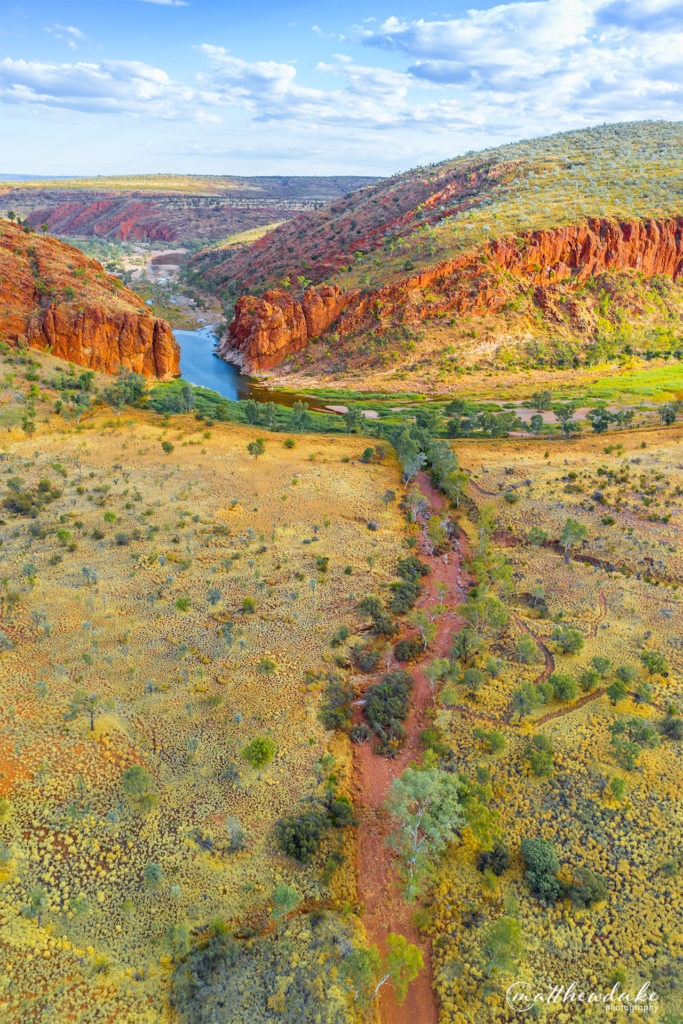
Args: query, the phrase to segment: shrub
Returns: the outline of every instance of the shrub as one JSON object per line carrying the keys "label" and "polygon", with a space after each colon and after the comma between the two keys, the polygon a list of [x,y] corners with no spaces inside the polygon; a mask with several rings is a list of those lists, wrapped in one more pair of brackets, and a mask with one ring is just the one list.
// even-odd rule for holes
{"label": "shrub", "polygon": [[239,852],[246,846],[246,835],[238,818],[234,817],[227,817],[225,824],[228,835],[228,844],[227,846],[228,852]]}
{"label": "shrub", "polygon": [[191,606],[191,602],[190,598],[181,596],[176,599],[175,603],[175,607],[180,611],[187,611]]}
{"label": "shrub", "polygon": [[242,604],[242,611],[246,614],[253,614],[256,609],[256,604],[255,600],[251,597],[244,597]]}
{"label": "shrub", "polygon": [[260,457],[265,451],[265,443],[262,438],[258,438],[248,444],[247,447],[248,452],[255,458]]}
{"label": "shrub", "polygon": [[375,671],[378,667],[382,658],[382,652],[377,648],[369,645],[355,644],[351,652],[351,656],[354,664],[360,671],[368,673]]}
{"label": "shrub", "polygon": [[574,628],[564,625],[559,625],[553,631],[552,636],[552,640],[556,642],[561,652],[567,654],[574,654],[580,652],[584,645],[584,638],[580,631]]}
{"label": "shrub", "polygon": [[524,756],[528,763],[530,768],[534,775],[539,776],[548,776],[552,774],[553,768],[553,753],[551,741],[547,736],[540,734],[533,737],[525,749]]}
{"label": "shrub", "polygon": [[350,634],[350,628],[346,625],[342,625],[333,635],[330,640],[330,646],[334,648],[338,647],[347,640]]}
{"label": "shrub", "polygon": [[661,721],[658,728],[662,736],[670,740],[679,740],[683,739],[683,720],[675,714],[667,713],[666,717]]}
{"label": "shrub", "polygon": [[419,660],[424,652],[423,644],[419,636],[403,639],[397,643],[394,649],[394,654],[397,660],[403,662],[410,662]]}
{"label": "shrub", "polygon": [[156,804],[156,798],[153,792],[154,781],[143,765],[135,764],[124,771],[122,778],[123,790],[140,809],[147,810]]}
{"label": "shrub", "polygon": [[586,867],[578,867],[573,869],[571,879],[564,887],[564,893],[571,901],[575,905],[582,908],[586,908],[606,898],[608,894],[607,884],[605,878]]}
{"label": "shrub", "polygon": [[161,446],[164,453],[168,454],[172,453],[174,449],[174,445],[168,440],[161,441]]}
{"label": "shrub", "polygon": [[547,903],[552,903],[560,896],[561,886],[557,876],[559,869],[559,863],[552,844],[541,837],[524,839],[521,844],[521,852],[526,868],[525,879],[532,893]]}
{"label": "shrub", "polygon": [[353,687],[351,683],[344,680],[332,673],[328,678],[324,703],[320,711],[320,720],[327,729],[345,729],[351,724],[352,718],[351,702],[354,695]]}
{"label": "shrub", "polygon": [[481,727],[476,727],[473,731],[474,739],[481,743],[484,749],[489,753],[495,753],[505,748],[506,744],[503,734],[496,729],[488,731]]}
{"label": "shrub", "polygon": [[353,807],[350,800],[344,796],[336,796],[330,798],[326,804],[328,814],[331,825],[336,828],[342,828],[356,823]]}
{"label": "shrub", "polygon": [[404,614],[413,608],[416,603],[422,588],[417,578],[413,577],[407,577],[391,584],[392,596],[389,602],[390,609],[397,615]]}
{"label": "shrub", "polygon": [[248,745],[243,748],[242,753],[243,758],[254,768],[259,769],[270,763],[274,756],[277,749],[276,745],[272,739],[268,737],[255,737]]}
{"label": "shrub", "polygon": [[538,648],[532,637],[528,633],[524,633],[518,639],[516,643],[516,651],[519,661],[524,664],[533,664],[537,662],[540,656]]}
{"label": "shrub", "polygon": [[669,672],[669,667],[665,658],[661,653],[654,651],[644,651],[639,655],[644,666],[650,675],[657,674],[664,676],[668,676]]}
{"label": "shrub", "polygon": [[150,861],[145,867],[143,871],[143,879],[146,886],[151,889],[157,889],[161,883],[163,876],[163,871],[159,864]]}
{"label": "shrub", "polygon": [[305,811],[298,815],[291,815],[281,820],[276,823],[276,838],[281,849],[295,860],[301,864],[307,864],[316,854],[320,848],[324,834],[329,826],[329,821],[327,816],[322,810],[311,809]]}
{"label": "shrub", "polygon": [[367,692],[365,713],[370,725],[376,730],[388,730],[397,722],[403,721],[407,715],[409,704],[409,697],[413,683],[412,677],[406,670],[396,670],[385,675],[380,682],[370,687]]}
{"label": "shrub", "polygon": [[501,876],[508,867],[510,862],[510,855],[508,847],[500,840],[496,840],[493,847],[490,851],[482,851],[477,858],[477,868],[480,872],[491,871],[497,876]]}
{"label": "shrub", "polygon": [[577,686],[574,680],[570,677],[564,674],[558,673],[553,673],[548,680],[552,688],[554,698],[559,701],[570,701],[576,698],[577,692]]}
{"label": "shrub", "polygon": [[398,561],[397,570],[397,574],[404,579],[416,579],[428,575],[431,571],[429,566],[413,555],[411,555]]}

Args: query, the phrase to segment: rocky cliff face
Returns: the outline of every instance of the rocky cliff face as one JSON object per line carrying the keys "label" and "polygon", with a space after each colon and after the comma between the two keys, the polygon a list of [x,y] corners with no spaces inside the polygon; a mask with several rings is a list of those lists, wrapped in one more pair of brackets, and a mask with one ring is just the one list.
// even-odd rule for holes
{"label": "rocky cliff face", "polygon": [[0,339],[12,344],[20,341],[40,349],[50,349],[54,355],[96,370],[113,373],[121,366],[151,378],[170,379],[179,375],[179,348],[167,323],[152,316],[141,299],[104,271],[100,264],[83,256],[79,251],[54,239],[27,232],[3,220],[0,224]]}
{"label": "rocky cliff face", "polygon": [[[269,369],[334,324],[338,339],[354,335],[372,326],[429,320],[453,313],[461,315],[500,312],[510,296],[501,284],[503,271],[535,294],[540,308],[551,305],[552,289],[559,285],[571,289],[604,272],[639,273],[648,278],[660,274],[677,281],[683,272],[683,217],[658,220],[632,220],[621,223],[606,219],[591,219],[579,224],[499,239],[483,249],[475,250],[361,296],[360,292],[342,293],[338,288],[327,286],[309,289],[302,303],[293,302],[286,292],[266,292],[264,300],[247,297],[240,299],[221,354],[249,370]],[[311,332],[304,309],[325,292],[322,309]]]}
{"label": "rocky cliff face", "polygon": [[263,298],[247,296],[238,301],[234,320],[230,326],[228,336],[218,349],[218,354],[248,372],[255,372],[275,367],[288,355],[305,347],[312,338],[318,337],[336,321],[351,297],[334,286],[308,287],[302,299],[296,299],[287,291],[279,289],[266,291]]}

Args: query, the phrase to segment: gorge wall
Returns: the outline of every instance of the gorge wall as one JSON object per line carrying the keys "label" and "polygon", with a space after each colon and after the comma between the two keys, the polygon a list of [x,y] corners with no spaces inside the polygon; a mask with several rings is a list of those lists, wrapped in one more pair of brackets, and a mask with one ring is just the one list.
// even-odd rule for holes
{"label": "gorge wall", "polygon": [[[289,293],[278,290],[266,292],[263,299],[247,296],[239,300],[227,337],[218,354],[252,372],[271,368],[333,326],[339,342],[373,325],[426,320],[449,313],[459,315],[501,311],[509,296],[500,283],[504,271],[533,293],[542,310],[554,288],[561,284],[572,289],[605,272],[639,273],[646,277],[662,275],[677,281],[683,272],[683,217],[654,220],[630,220],[622,222],[601,218],[590,219],[582,223],[499,239],[482,249],[474,250],[368,293],[344,292],[331,284],[309,289],[301,300],[293,299]],[[315,309],[319,313],[313,317],[305,311]]]}
{"label": "gorge wall", "polygon": [[3,220],[0,224],[0,339],[11,344],[24,343],[80,365],[110,374],[123,367],[148,377],[167,380],[180,375],[180,350],[167,322],[154,318],[140,297],[122,286],[119,280],[107,274],[97,262],[86,257],[79,251],[52,238],[42,237]]}
{"label": "gorge wall", "polygon": [[248,372],[273,368],[290,354],[304,348],[310,340],[323,334],[338,318],[352,297],[352,293],[343,293],[337,286],[309,287],[299,300],[284,289],[267,290],[262,298],[246,296],[238,300],[234,318],[226,338],[217,349],[217,354]]}

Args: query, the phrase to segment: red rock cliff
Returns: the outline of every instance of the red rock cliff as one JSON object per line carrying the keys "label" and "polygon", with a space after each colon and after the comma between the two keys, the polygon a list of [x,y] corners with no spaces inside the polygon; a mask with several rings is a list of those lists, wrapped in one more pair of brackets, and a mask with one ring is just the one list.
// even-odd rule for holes
{"label": "red rock cliff", "polygon": [[151,378],[167,380],[179,375],[179,349],[168,323],[152,317],[143,300],[107,274],[99,264],[55,239],[27,232],[5,221],[0,221],[0,338],[10,343],[24,341],[37,349],[50,349],[54,355],[99,371],[114,373],[122,366]]}
{"label": "red rock cliff", "polygon": [[306,301],[312,292],[322,293],[326,288],[309,289],[302,304],[293,302],[286,292],[266,292],[264,301],[247,296],[239,300],[229,334],[219,354],[250,369],[265,369],[275,366],[288,355],[304,347],[309,339],[334,324],[339,338],[360,332],[374,321],[390,322],[398,315],[422,321],[447,312],[462,314],[500,311],[507,299],[499,284],[499,271],[507,271],[526,286],[546,289],[560,283],[573,287],[602,272],[638,272],[647,277],[661,274],[676,280],[683,274],[683,217],[669,219],[619,222],[595,218],[582,223],[497,240],[487,248],[463,254],[363,296],[358,292],[346,294],[333,287],[333,300],[324,303],[325,314],[317,320],[315,333],[304,327]]}
{"label": "red rock cliff", "polygon": [[351,297],[335,286],[308,287],[301,299],[293,298],[289,292],[280,289],[266,291],[263,298],[246,296],[238,300],[234,319],[230,326],[228,336],[218,349],[218,354],[249,372],[267,369],[277,365],[288,355],[305,347],[311,339],[319,336],[336,321]]}

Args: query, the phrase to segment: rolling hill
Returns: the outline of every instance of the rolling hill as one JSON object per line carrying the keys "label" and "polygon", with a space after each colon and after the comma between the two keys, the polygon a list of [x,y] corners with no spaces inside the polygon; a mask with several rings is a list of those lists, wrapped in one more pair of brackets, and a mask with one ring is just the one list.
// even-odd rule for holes
{"label": "rolling hill", "polygon": [[[569,367],[614,356],[628,348],[676,346],[680,338],[681,292],[676,283],[681,271],[683,131],[680,123],[644,122],[603,126],[500,147],[393,176],[291,220],[250,245],[199,254],[188,267],[193,281],[238,303],[222,353],[248,369],[305,370],[308,375],[373,373],[380,380],[398,372],[431,384],[474,364]],[[303,348],[306,355],[280,365]],[[325,344],[308,347],[319,336]]]}

